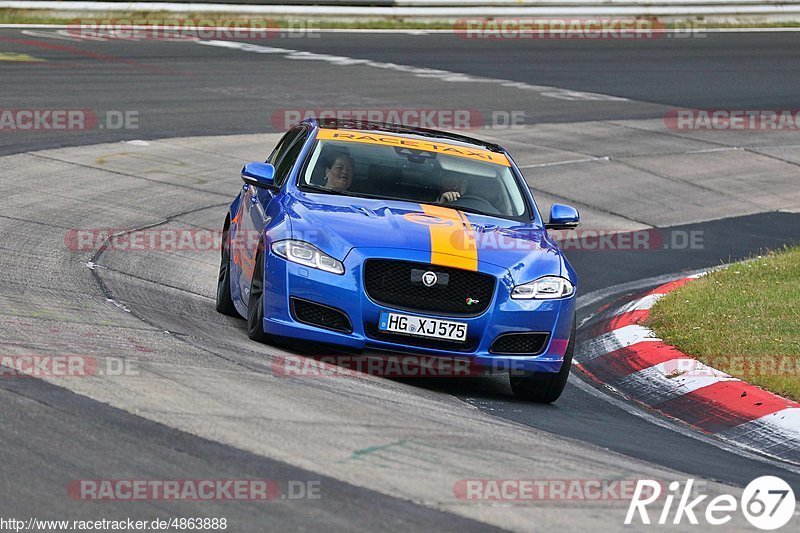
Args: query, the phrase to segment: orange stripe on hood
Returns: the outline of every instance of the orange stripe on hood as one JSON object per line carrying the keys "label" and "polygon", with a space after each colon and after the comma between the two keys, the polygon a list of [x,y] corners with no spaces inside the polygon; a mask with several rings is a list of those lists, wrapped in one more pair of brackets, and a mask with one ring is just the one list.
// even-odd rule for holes
{"label": "orange stripe on hood", "polygon": [[478,253],[474,233],[466,216],[454,209],[440,206],[421,204],[422,209],[425,214],[442,220],[443,224],[434,224],[429,226],[431,242],[431,264],[476,271],[478,266]]}

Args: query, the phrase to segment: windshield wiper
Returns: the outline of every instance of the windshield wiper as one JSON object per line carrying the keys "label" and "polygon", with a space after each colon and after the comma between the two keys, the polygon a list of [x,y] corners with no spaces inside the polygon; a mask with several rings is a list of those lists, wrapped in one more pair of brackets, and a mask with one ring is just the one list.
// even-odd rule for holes
{"label": "windshield wiper", "polygon": [[496,214],[492,214],[481,211],[477,209],[448,204],[426,203],[426,205],[431,205],[439,207],[444,207],[452,209],[458,211],[462,211],[489,217],[502,217],[502,215]]}
{"label": "windshield wiper", "polygon": [[349,196],[345,192],[339,191],[332,189],[320,186],[308,184],[304,184],[300,186],[301,190],[310,190],[316,192],[331,194],[342,195]]}
{"label": "windshield wiper", "polygon": [[476,214],[491,217],[500,216],[496,214],[492,214],[481,211],[477,209],[457,206],[449,206],[450,208],[458,211],[462,211]]}
{"label": "windshield wiper", "polygon": [[359,198],[380,199],[384,199],[383,197],[350,191],[338,191],[320,186],[307,184],[297,186],[301,190],[306,190],[308,189],[314,192],[318,192]]}

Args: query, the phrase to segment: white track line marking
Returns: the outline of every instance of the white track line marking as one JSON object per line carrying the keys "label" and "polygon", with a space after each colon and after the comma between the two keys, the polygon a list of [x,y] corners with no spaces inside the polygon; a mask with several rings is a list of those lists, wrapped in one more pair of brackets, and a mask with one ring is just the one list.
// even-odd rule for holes
{"label": "white track line marking", "polygon": [[23,30],[21,33],[28,36],[43,38],[48,38],[60,40],[75,41],[81,41],[82,39],[61,35],[60,32],[47,32],[43,31]]}
{"label": "white track line marking", "polygon": [[615,311],[612,316],[618,316],[630,312],[651,309],[659,299],[665,296],[665,294],[658,293],[656,294],[650,294],[638,299],[632,301]]}
{"label": "white track line marking", "polygon": [[654,405],[689,393],[722,381],[739,381],[739,380],[719,371],[690,371],[671,377],[676,367],[696,365],[696,361],[692,359],[677,359],[663,363],[658,364],[628,375],[612,383],[615,388],[624,391],[635,391],[635,399],[647,405]]}
{"label": "white track line marking", "polygon": [[616,340],[623,348],[641,342],[651,341],[652,342],[659,342],[662,340],[658,338],[657,339],[651,329],[638,325],[628,325],[617,329],[610,333],[612,333]]}
{"label": "white track line marking", "polygon": [[538,168],[556,166],[571,164],[591,162],[600,161],[609,161],[611,156],[603,156],[599,157],[595,157],[579,159],[558,161],[553,162],[523,165],[518,168],[524,169],[531,168]]}
{"label": "white track line marking", "polygon": [[767,426],[774,432],[780,432],[785,439],[788,436],[798,442],[794,445],[800,447],[800,408],[790,407],[748,422],[735,427],[725,432],[726,435],[734,432],[744,434],[746,434],[756,429],[756,427]]}
{"label": "white track line marking", "polygon": [[782,457],[790,457],[796,462],[800,448],[800,408],[788,408],[736,426],[717,435],[724,439],[744,444],[750,448],[762,450],[771,456]]}
{"label": "white track line marking", "polygon": [[785,431],[794,433],[798,436],[794,438],[800,438],[800,408],[787,408],[757,419],[758,422],[767,423],[774,427],[778,427]]}
{"label": "white track line marking", "polygon": [[474,76],[446,70],[435,69],[355,58],[273,47],[233,41],[207,40],[198,40],[197,44],[245,51],[255,53],[284,55],[285,59],[311,61],[322,61],[333,65],[342,66],[360,65],[369,67],[408,73],[421,78],[429,78],[447,82],[496,84],[503,87],[512,88],[535,92],[541,96],[568,101],[608,101],[627,102],[631,100],[622,97],[557,88],[548,86],[532,85],[522,82],[493,78]]}
{"label": "white track line marking", "polygon": [[612,352],[621,348],[627,347],[642,342],[661,342],[661,339],[655,337],[651,330],[639,325],[628,325],[621,328],[603,334],[584,343],[578,358],[580,362],[586,362]]}

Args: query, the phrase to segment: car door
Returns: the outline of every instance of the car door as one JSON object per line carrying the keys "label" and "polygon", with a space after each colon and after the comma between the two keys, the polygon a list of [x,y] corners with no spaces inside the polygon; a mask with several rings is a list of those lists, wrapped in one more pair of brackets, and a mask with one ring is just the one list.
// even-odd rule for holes
{"label": "car door", "polygon": [[[243,302],[246,306],[249,298],[249,289],[254,269],[259,239],[272,218],[269,214],[272,202],[279,194],[272,190],[252,186],[248,186],[244,194],[241,207],[242,213],[240,230],[246,238],[246,246],[241,246],[241,270],[239,280],[240,294]],[[287,133],[273,152],[267,161],[275,166],[275,185],[282,188],[295,164],[309,135],[308,129],[301,125]]]}

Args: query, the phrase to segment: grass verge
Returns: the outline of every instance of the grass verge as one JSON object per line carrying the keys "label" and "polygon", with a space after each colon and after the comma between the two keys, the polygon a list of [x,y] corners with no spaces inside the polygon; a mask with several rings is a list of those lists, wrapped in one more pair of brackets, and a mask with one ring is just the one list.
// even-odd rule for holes
{"label": "grass verge", "polygon": [[0,24],[56,24],[63,25],[74,23],[79,20],[102,21],[145,20],[152,24],[165,23],[178,20],[193,21],[200,21],[200,25],[214,26],[216,21],[228,19],[238,22],[245,20],[268,20],[271,27],[288,28],[300,26],[312,29],[453,29],[453,22],[446,20],[422,20],[395,18],[391,17],[374,19],[342,19],[330,18],[326,19],[300,18],[288,19],[284,17],[270,15],[223,13],[132,12],[128,11],[110,12],[95,11],[87,12],[64,12],[39,10],[0,9]]}
{"label": "grass verge", "polygon": [[659,300],[651,311],[647,325],[663,340],[706,364],[783,396],[800,401],[800,247],[794,247],[715,271],[676,290]]}

